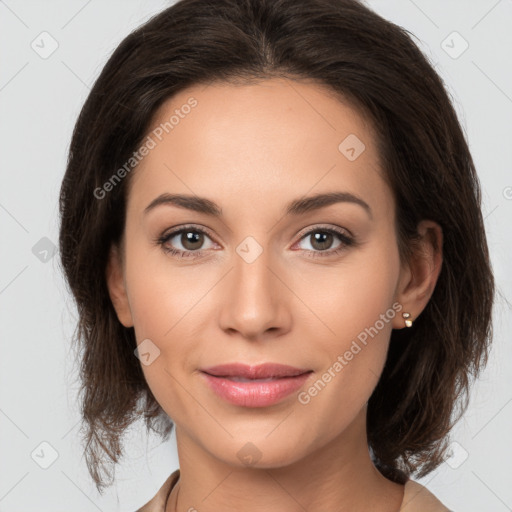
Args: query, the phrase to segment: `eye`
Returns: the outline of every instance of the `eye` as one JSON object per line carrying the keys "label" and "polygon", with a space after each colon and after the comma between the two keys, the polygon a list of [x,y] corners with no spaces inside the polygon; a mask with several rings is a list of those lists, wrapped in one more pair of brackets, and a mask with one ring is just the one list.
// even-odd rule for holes
{"label": "eye", "polygon": [[[163,251],[179,258],[195,258],[200,257],[215,245],[208,234],[204,229],[193,226],[184,226],[170,232],[165,233],[156,239],[156,243],[161,246]],[[313,257],[326,257],[335,255],[341,253],[349,247],[356,244],[355,239],[342,230],[331,227],[317,227],[307,232],[301,237],[300,242],[309,240],[310,249],[303,249],[305,252]],[[210,240],[211,244],[204,247],[205,240]],[[332,247],[338,240],[338,244]]]}
{"label": "eye", "polygon": [[185,226],[173,231],[166,233],[157,239],[157,243],[161,246],[164,251],[173,255],[180,257],[194,258],[202,255],[202,252],[212,247],[203,247],[206,238],[207,239],[211,240],[207,232],[202,229],[193,226],[189,227]]}
{"label": "eye", "polygon": [[[314,257],[332,256],[333,254],[338,254],[347,249],[346,248],[355,244],[355,240],[345,232],[331,227],[329,228],[318,227],[304,234],[300,241],[309,241],[309,244],[312,249],[303,249]],[[336,245],[332,248],[333,244],[336,244],[336,238],[338,241],[338,245]]]}

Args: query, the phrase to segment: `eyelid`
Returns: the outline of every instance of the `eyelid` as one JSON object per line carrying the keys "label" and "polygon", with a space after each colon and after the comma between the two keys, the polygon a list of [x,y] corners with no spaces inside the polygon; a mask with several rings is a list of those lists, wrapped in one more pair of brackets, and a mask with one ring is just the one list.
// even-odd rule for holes
{"label": "eyelid", "polygon": [[[215,237],[211,235],[210,231],[207,228],[189,224],[175,227],[165,231],[162,235],[156,237],[155,243],[159,244],[163,246],[171,239],[178,235],[188,231],[196,232],[201,233],[207,236],[211,239],[214,244],[221,245],[215,241]],[[194,251],[184,251],[180,249],[176,249],[176,251],[181,252],[191,253],[198,254],[207,251],[207,249],[201,249]]]}
{"label": "eyelid", "polygon": [[[326,232],[334,234],[340,237],[341,247],[330,249],[323,251],[314,251],[306,249],[302,249],[303,252],[309,253],[316,257],[326,257],[336,255],[348,247],[357,245],[354,235],[348,229],[337,226],[317,224],[312,224],[299,232],[297,241],[293,243],[292,247],[299,243],[308,236],[315,232]],[[204,234],[210,238],[214,244],[220,245],[211,234],[209,229],[205,227],[191,224],[171,228],[155,239],[156,243],[161,246],[164,251],[183,258],[192,258],[201,257],[204,253],[210,251],[207,249],[200,249],[196,251],[166,248],[165,245],[169,240],[182,233],[188,231],[194,231]]]}
{"label": "eyelid", "polygon": [[352,232],[346,228],[341,227],[327,224],[313,224],[303,229],[295,236],[298,236],[300,241],[305,235],[311,234],[311,232],[324,230],[327,231],[333,231],[338,234],[346,236],[348,238],[355,238]]}
{"label": "eyelid", "polygon": [[[324,229],[327,230],[332,230],[340,234],[346,234],[349,238],[354,238],[354,234],[349,229],[325,224],[313,224],[302,229],[296,236],[301,239],[312,231]],[[175,235],[186,229],[196,230],[209,236],[210,238],[215,239],[215,237],[208,228],[193,224],[185,224],[187,225],[178,226],[174,228],[170,228],[157,238],[159,239],[168,238],[172,235]]]}
{"label": "eyelid", "polygon": [[329,225],[329,226],[317,224],[305,228],[305,232],[301,231],[298,241],[293,244],[292,248],[299,244],[304,240],[305,240],[315,232],[322,232],[331,234],[338,238],[340,244],[338,247],[332,248],[322,251],[307,249],[303,249],[300,251],[307,253],[313,258],[323,258],[327,259],[340,255],[348,249],[359,245],[355,238],[349,230],[336,226]]}

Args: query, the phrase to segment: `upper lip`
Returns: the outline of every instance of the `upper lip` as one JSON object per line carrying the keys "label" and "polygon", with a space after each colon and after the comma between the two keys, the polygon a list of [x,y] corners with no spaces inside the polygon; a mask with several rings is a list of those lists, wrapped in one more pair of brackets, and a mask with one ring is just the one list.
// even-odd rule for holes
{"label": "upper lip", "polygon": [[312,371],[308,369],[303,369],[276,363],[266,363],[252,366],[242,363],[230,363],[204,368],[200,370],[213,376],[224,377],[233,376],[251,379],[277,378],[297,376]]}

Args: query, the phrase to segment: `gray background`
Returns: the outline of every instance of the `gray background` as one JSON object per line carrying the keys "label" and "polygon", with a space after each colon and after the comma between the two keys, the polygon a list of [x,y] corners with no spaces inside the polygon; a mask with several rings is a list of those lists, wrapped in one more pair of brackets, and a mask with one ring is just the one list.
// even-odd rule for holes
{"label": "gray background", "polygon": [[[178,466],[174,439],[163,445],[154,437],[146,438],[139,423],[127,435],[125,460],[117,469],[117,484],[99,497],[86,470],[78,438],[79,422],[76,394],[78,383],[70,339],[77,316],[58,269],[58,254],[53,252],[58,239],[57,199],[73,125],[93,82],[112,51],[130,31],[170,4],[160,0],[130,1],[56,1],[0,0],[0,140],[2,145],[0,219],[2,234],[0,276],[1,353],[0,370],[0,511],[132,511],[152,497],[169,473]],[[512,510],[512,442],[510,438],[512,418],[512,347],[510,343],[512,316],[504,298],[512,299],[512,253],[510,221],[512,217],[512,117],[512,1],[374,0],[367,3],[378,13],[411,31],[446,83],[468,137],[482,183],[485,221],[500,296],[496,305],[494,346],[488,368],[474,387],[470,407],[453,432],[453,455],[437,470],[420,481],[456,512]],[[48,56],[53,44],[59,46]]]}

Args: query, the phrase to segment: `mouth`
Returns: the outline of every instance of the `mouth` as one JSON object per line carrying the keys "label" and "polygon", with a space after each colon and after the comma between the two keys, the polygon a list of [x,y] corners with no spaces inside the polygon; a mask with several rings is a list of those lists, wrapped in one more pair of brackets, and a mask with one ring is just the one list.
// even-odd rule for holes
{"label": "mouth", "polygon": [[253,380],[260,379],[269,379],[289,377],[294,377],[313,370],[275,363],[265,363],[253,366],[242,363],[229,363],[201,369],[203,372],[213,376],[230,378],[235,377]]}
{"label": "mouth", "polygon": [[282,379],[287,377],[277,377],[254,379],[236,376],[214,376],[217,377],[224,378],[230,380],[234,382],[269,382],[273,381],[277,379]]}
{"label": "mouth", "polygon": [[251,366],[240,363],[231,363],[233,364],[221,365],[202,369],[201,373],[210,389],[220,398],[232,404],[245,407],[266,407],[279,402],[301,387],[309,377],[313,370],[272,363],[268,363],[256,366]]}

